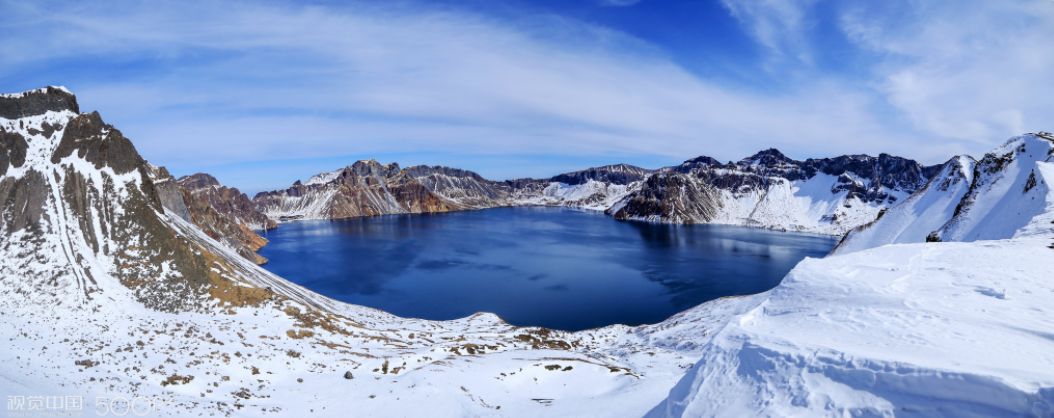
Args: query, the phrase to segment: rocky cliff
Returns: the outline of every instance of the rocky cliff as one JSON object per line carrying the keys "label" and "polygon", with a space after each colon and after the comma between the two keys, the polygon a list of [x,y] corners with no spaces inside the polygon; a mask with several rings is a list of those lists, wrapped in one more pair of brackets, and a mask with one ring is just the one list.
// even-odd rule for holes
{"label": "rocky cliff", "polygon": [[227,245],[241,255],[257,264],[264,264],[267,260],[255,252],[267,244],[267,240],[256,232],[276,227],[277,223],[258,211],[250,199],[237,189],[223,186],[213,177],[207,174],[201,173],[174,179],[164,167],[149,166],[149,174],[156,187],[163,206],[168,212],[195,225],[212,238]]}
{"label": "rocky cliff", "polygon": [[603,166],[558,175],[551,178],[490,181],[470,171],[438,166],[418,166],[401,169],[395,164],[384,165],[374,161],[360,161],[343,169],[313,176],[306,184],[298,182],[286,190],[262,193],[253,198],[260,210],[275,219],[328,219],[386,214],[433,212],[523,205],[566,206],[604,211],[618,219],[678,223],[717,223],[839,235],[848,230],[874,220],[880,212],[921,187],[935,171],[935,167],[925,167],[912,160],[882,154],[877,157],[858,155],[796,161],[772,148],[737,162],[724,164],[705,156],[689,160],[678,166],[650,170],[623,164]]}

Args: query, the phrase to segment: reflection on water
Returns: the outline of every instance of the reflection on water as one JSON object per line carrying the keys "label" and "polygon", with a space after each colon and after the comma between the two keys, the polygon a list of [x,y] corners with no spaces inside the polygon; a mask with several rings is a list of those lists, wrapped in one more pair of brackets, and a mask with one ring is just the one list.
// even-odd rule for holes
{"label": "reflection on water", "polygon": [[266,236],[272,241],[260,253],[271,261],[265,267],[273,272],[335,299],[382,309],[401,316],[441,320],[458,318],[480,311],[494,312],[510,323],[576,330],[618,323],[633,325],[658,322],[684,309],[718,297],[755,293],[771,289],[801,258],[824,256],[836,242],[829,238],[737,227],[706,225],[668,225],[616,221],[602,214],[555,208],[504,208],[431,215],[399,215],[332,221],[303,221],[284,224]]}

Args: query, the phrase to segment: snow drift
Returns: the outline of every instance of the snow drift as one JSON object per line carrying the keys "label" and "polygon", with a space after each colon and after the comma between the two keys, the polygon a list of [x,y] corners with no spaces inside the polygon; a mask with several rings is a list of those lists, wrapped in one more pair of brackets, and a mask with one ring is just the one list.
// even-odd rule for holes
{"label": "snow drift", "polygon": [[[1051,161],[1051,137],[1037,134],[1015,138],[980,160],[971,173],[968,158],[954,158],[930,184],[875,223],[849,236],[838,256],[800,262],[777,288],[763,295],[752,309],[731,321],[714,336],[693,368],[649,416],[1053,416],[1054,406],[1054,308],[1050,301],[1054,288],[1049,276],[1054,269],[1054,197],[1048,185],[1054,180],[1054,165]],[[935,225],[940,239],[968,241],[881,245],[889,242],[923,241]]]}

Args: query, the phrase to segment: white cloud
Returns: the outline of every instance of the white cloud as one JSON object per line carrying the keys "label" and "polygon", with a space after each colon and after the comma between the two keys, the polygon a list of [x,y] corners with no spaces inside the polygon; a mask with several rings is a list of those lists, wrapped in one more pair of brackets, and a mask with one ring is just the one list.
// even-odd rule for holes
{"label": "white cloud", "polygon": [[[147,74],[84,79],[73,87],[86,107],[95,108],[134,139],[146,157],[163,164],[211,164],[399,152],[438,152],[463,154],[660,155],[676,160],[703,154],[732,160],[774,145],[797,157],[890,152],[937,162],[956,152],[979,152],[1006,137],[1005,129],[1032,129],[1038,107],[987,87],[990,82],[1018,91],[1049,76],[1041,71],[1048,58],[1029,64],[1027,47],[1002,46],[985,57],[1006,56],[1002,73],[996,64],[975,64],[960,72],[940,68],[941,59],[923,60],[932,54],[861,20],[870,11],[845,12],[844,26],[854,41],[870,50],[903,56],[904,64],[875,67],[875,78],[860,83],[814,76],[777,93],[747,90],[700,78],[676,64],[655,46],[618,32],[572,20],[537,16],[509,22],[471,13],[395,5],[334,8],[205,2],[156,4],[128,3],[63,7],[64,13],[33,3],[3,5],[9,16],[0,21],[7,34],[0,44],[0,73],[72,58],[113,62],[129,59],[162,63]],[[770,1],[771,13],[751,2],[729,7],[744,24],[753,25],[756,38],[774,50],[806,52],[807,12]],[[505,175],[542,174],[511,166]],[[1018,38],[1031,47],[1039,38],[1032,32]],[[887,114],[890,103],[904,114]],[[979,90],[985,100],[969,99]]]}
{"label": "white cloud", "polygon": [[766,48],[776,60],[788,59],[802,63],[811,63],[812,55],[805,36],[809,29],[809,12],[817,0],[721,0],[732,15],[748,28],[750,35]]}
{"label": "white cloud", "polygon": [[1037,0],[1000,2],[968,1],[949,3],[909,2],[894,8],[876,8],[865,2],[845,11],[841,24],[850,38],[862,46],[888,57],[886,62],[876,65],[874,73],[879,87],[891,103],[908,116],[917,128],[936,136],[985,143],[992,139],[1034,130],[1049,129],[1054,122],[1054,102],[1042,92],[1054,84],[1054,2]]}
{"label": "white cloud", "polygon": [[[888,117],[891,123],[903,118],[908,121],[906,127],[932,142],[945,144],[948,151],[978,153],[1005,137],[1028,131],[1049,129],[1054,122],[1054,111],[1050,99],[1036,91],[1054,84],[1054,47],[1054,2],[1043,0],[1018,0],[1003,2],[976,0],[944,2],[890,1],[877,2],[860,0],[839,2],[746,0],[725,0],[726,5],[753,37],[776,57],[799,57],[800,62],[808,64],[810,56],[825,46],[809,44],[810,35],[817,35],[809,21],[821,6],[832,9],[829,14],[839,16],[839,28],[868,65],[859,68],[862,85],[871,88],[876,99],[887,102],[895,111]],[[825,77],[829,74],[819,73],[812,77]]]}

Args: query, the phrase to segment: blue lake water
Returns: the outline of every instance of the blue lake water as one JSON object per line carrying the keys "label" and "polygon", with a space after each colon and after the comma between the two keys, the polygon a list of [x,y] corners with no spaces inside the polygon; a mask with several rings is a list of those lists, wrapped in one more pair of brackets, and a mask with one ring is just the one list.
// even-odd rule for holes
{"label": "blue lake water", "polygon": [[667,225],[617,221],[603,214],[569,209],[520,207],[423,215],[397,215],[329,221],[302,221],[286,223],[266,235],[271,242],[259,252],[270,260],[264,268],[331,298],[384,310],[400,316],[441,320],[464,317],[480,311],[493,312],[511,324],[577,330],[619,323],[631,325],[659,322],[680,311],[715,298],[761,292],[773,288],[792,267],[804,257],[823,257],[836,242],[830,238],[739,227],[707,225]]}

